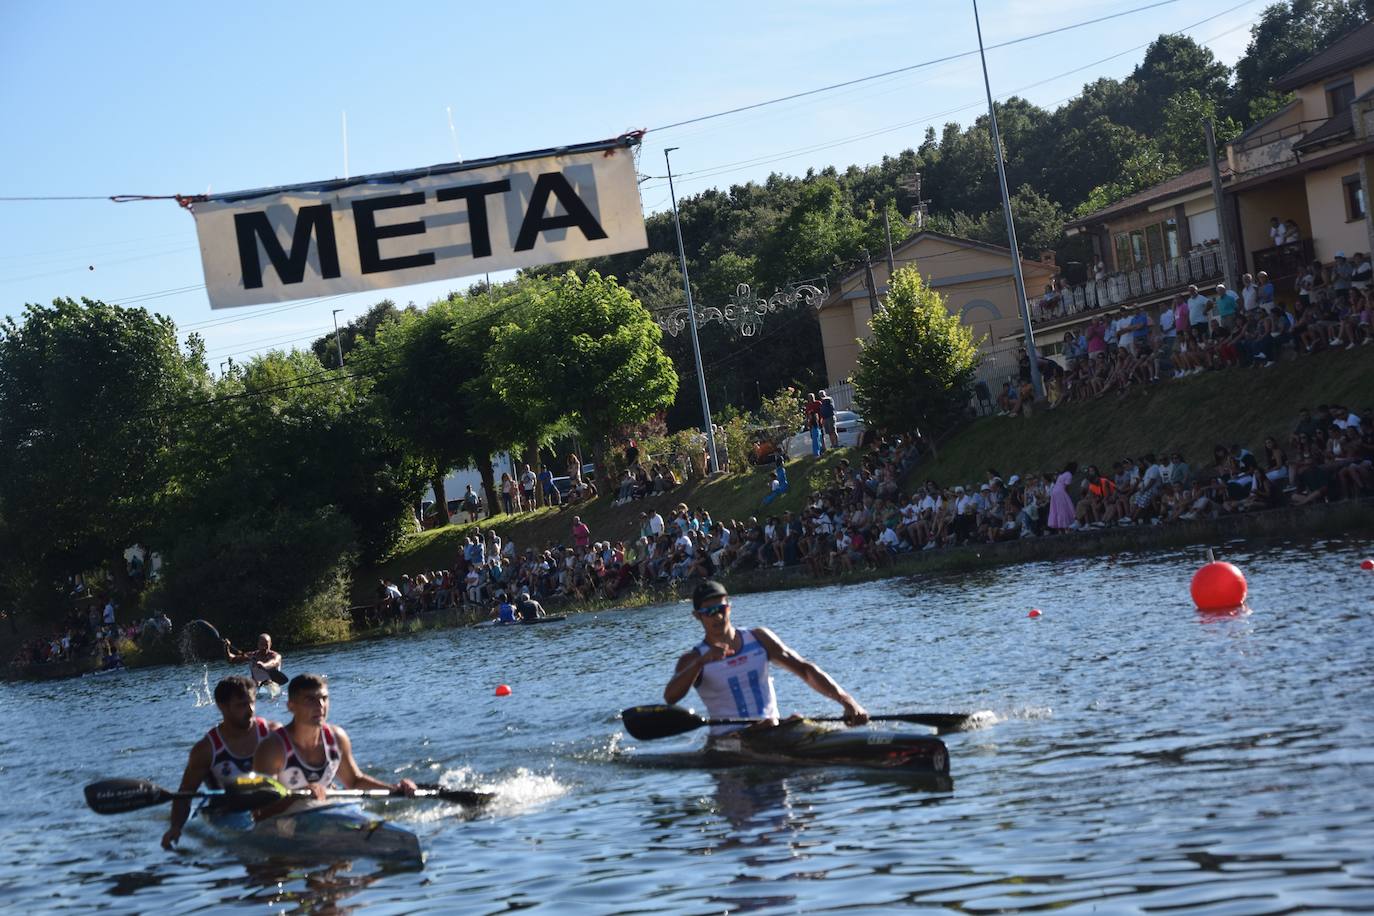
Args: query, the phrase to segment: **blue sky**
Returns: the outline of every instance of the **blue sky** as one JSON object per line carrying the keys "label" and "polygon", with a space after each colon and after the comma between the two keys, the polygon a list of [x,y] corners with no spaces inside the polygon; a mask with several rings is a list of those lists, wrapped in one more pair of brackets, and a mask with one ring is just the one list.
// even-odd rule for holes
{"label": "blue sky", "polygon": [[[347,113],[348,173],[389,171],[607,138],[630,129],[655,127],[977,48],[971,6],[964,0],[656,4],[454,3],[114,3],[9,0],[0,6],[0,108],[7,131],[0,149],[0,196],[221,193],[344,175],[343,112]],[[25,303],[84,296],[145,306],[204,336],[212,369],[267,349],[303,346],[330,329],[334,308],[345,323],[383,296],[370,292],[316,301],[212,311],[206,300],[193,220],[173,202],[0,201],[0,311],[17,316]],[[870,163],[919,144],[928,124],[969,123],[985,106],[978,60],[972,57],[744,113],[646,135],[640,171],[662,176],[664,147],[673,145],[679,196],[809,168]],[[1129,74],[1154,36],[1230,10],[1187,32],[1231,65],[1243,52],[1263,1],[1186,0],[988,53],[994,95],[1017,94],[1053,109],[1094,78]],[[986,0],[980,4],[985,42],[991,44],[1143,6],[1150,0]],[[390,290],[393,300],[423,304],[471,281],[459,280]],[[650,179],[641,186],[646,213],[668,207],[664,182]]]}

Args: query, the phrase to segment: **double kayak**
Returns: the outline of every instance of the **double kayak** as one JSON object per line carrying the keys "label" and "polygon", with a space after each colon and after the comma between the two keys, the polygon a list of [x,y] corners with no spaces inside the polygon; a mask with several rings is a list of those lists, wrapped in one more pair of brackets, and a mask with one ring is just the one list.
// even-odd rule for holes
{"label": "double kayak", "polygon": [[424,857],[418,836],[408,829],[369,813],[356,803],[299,801],[285,812],[254,821],[249,813],[219,810],[212,806],[203,806],[193,820],[192,830],[204,840],[248,855],[302,861],[330,861],[364,858],[399,867],[418,868],[423,865]]}
{"label": "double kayak", "polygon": [[524,626],[565,621],[568,615],[552,615],[530,619],[517,619],[513,621],[492,620],[486,621],[476,624],[476,626],[498,626],[502,627],[511,626]]}

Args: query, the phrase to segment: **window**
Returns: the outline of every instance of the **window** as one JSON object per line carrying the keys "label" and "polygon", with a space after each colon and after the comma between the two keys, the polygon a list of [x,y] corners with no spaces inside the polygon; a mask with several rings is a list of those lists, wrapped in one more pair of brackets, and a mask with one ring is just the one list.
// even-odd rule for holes
{"label": "window", "polygon": [[1134,261],[1136,267],[1143,267],[1149,263],[1145,245],[1144,233],[1142,229],[1135,229],[1130,232],[1131,249]]}
{"label": "window", "polygon": [[1171,259],[1178,258],[1181,253],[1178,228],[1176,220],[1170,219],[1162,223],[1166,250],[1166,258]]}
{"label": "window", "polygon": [[1358,174],[1346,176],[1342,180],[1343,194],[1348,222],[1365,218],[1366,211],[1365,194]]}
{"label": "window", "polygon": [[1155,224],[1147,227],[1145,231],[1150,263],[1155,264],[1162,262],[1165,258],[1161,224]]}
{"label": "window", "polygon": [[1328,105],[1328,117],[1333,117],[1348,109],[1354,100],[1354,88],[1352,80],[1348,79],[1339,83],[1329,84],[1325,87]]}
{"label": "window", "polygon": [[1116,267],[1118,271],[1126,271],[1133,268],[1129,238],[1126,233],[1119,233],[1114,237]]}

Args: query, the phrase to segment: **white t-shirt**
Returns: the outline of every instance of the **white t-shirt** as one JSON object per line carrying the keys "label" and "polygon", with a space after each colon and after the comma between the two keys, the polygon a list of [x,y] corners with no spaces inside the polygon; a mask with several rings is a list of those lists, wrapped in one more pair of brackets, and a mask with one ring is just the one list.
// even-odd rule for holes
{"label": "white t-shirt", "polygon": [[920,502],[920,509],[924,511],[928,510],[934,512],[939,510],[942,505],[942,496],[927,494]]}
{"label": "white t-shirt", "polygon": [[659,513],[655,512],[649,519],[649,529],[652,535],[657,536],[663,532],[664,528],[664,521],[662,517]]}
{"label": "white t-shirt", "polygon": [[1174,313],[1172,308],[1167,308],[1161,312],[1159,319],[1159,326],[1163,337],[1177,337],[1177,331],[1174,326]]}
{"label": "white t-shirt", "polygon": [[1211,301],[1200,293],[1198,295],[1191,297],[1187,300],[1190,325],[1204,324],[1207,322],[1207,311]]}
{"label": "white t-shirt", "polygon": [[682,548],[686,556],[690,557],[694,556],[694,542],[686,533],[682,533],[675,541],[675,547]]}
{"label": "white t-shirt", "polygon": [[1281,224],[1270,227],[1268,231],[1274,246],[1278,246],[1283,244],[1286,236],[1285,227]]}
{"label": "white t-shirt", "polygon": [[1257,298],[1258,288],[1253,284],[1242,287],[1241,296],[1244,310],[1248,312],[1257,308]]}
{"label": "white t-shirt", "polygon": [[1142,480],[1142,489],[1158,483],[1163,484],[1163,469],[1158,463],[1149,465]]}
{"label": "white t-shirt", "polygon": [[890,548],[894,549],[898,547],[900,542],[895,530],[889,527],[884,529],[879,538],[879,543]]}
{"label": "white t-shirt", "polygon": [[1361,418],[1352,412],[1347,412],[1347,417],[1344,419],[1334,419],[1332,422],[1337,428],[1344,429],[1352,427],[1358,430],[1361,429]]}
{"label": "white t-shirt", "polygon": [[971,496],[966,494],[958,497],[955,507],[958,515],[972,514],[976,507],[976,500]]}

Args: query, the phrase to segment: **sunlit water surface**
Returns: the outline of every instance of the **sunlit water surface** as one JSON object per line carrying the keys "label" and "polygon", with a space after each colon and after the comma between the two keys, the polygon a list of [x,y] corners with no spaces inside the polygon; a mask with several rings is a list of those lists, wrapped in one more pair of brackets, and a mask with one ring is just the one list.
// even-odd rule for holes
{"label": "sunlit water surface", "polygon": [[[534,907],[547,912],[881,912],[896,907],[919,909],[1268,913],[1298,909],[1374,911],[1374,576],[1358,566],[1374,549],[1369,541],[1319,541],[1225,550],[1249,575],[1253,614],[1218,619],[1198,615],[1186,593],[1200,550],[1033,564],[949,578],[891,581],[743,596],[736,600],[736,623],[769,625],[798,651],[818,661],[872,711],[991,709],[1002,720],[987,729],[947,737],[956,785],[946,795],[855,771],[713,771],[630,766],[620,758],[639,749],[619,728],[618,708],[657,699],[676,659],[698,636],[684,603],[583,616],[540,627],[458,630],[286,655],[288,671],[323,671],[330,677],[334,720],[348,726],[362,765],[380,774],[492,788],[501,796],[491,810],[472,819],[435,802],[392,803],[385,812],[421,834],[429,859],[422,872],[385,871],[365,861],[322,867],[243,863],[224,851],[187,841],[175,855],[159,849],[166,809],[102,818],[83,807],[79,787],[96,778],[130,775],[175,786],[189,745],[217,719],[205,689],[231,668],[186,665],[52,683],[1,685],[0,771],[7,793],[0,825],[0,907],[12,912],[70,909],[173,913],[225,909],[493,912]],[[782,672],[776,681],[784,711],[834,713],[833,705]],[[265,716],[288,716],[280,698],[259,702]],[[695,735],[666,741],[672,750],[700,743]],[[498,682],[512,686],[510,698],[492,695]]]}

